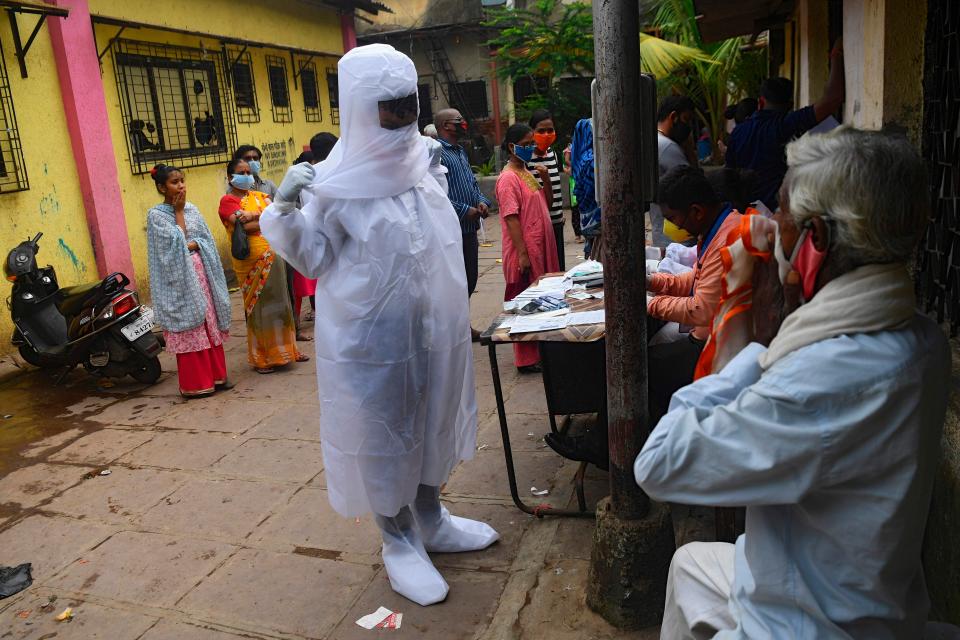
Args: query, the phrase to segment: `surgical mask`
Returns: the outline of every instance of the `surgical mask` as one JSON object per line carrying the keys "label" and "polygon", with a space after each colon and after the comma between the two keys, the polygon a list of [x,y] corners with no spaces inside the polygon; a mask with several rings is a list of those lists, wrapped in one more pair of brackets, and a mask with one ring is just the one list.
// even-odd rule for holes
{"label": "surgical mask", "polygon": [[551,145],[555,142],[557,137],[555,133],[535,133],[534,138],[536,146],[540,153],[545,153]]}
{"label": "surgical mask", "polygon": [[686,230],[674,224],[665,218],[663,228],[663,233],[674,242],[682,244],[690,240],[693,236]]}
{"label": "surgical mask", "polygon": [[243,174],[234,174],[231,179],[230,184],[234,187],[240,190],[247,191],[251,190],[255,185],[255,180],[253,175]]}
{"label": "surgical mask", "polygon": [[787,276],[792,269],[797,272],[801,280],[801,292],[804,301],[808,301],[813,297],[816,280],[826,258],[827,252],[818,250],[813,241],[809,228],[803,230],[798,238],[793,254],[789,260],[785,257],[779,232],[776,239],[774,254],[778,264],[778,273],[781,284],[785,284]]}
{"label": "surgical mask", "polygon": [[261,162],[257,160],[251,160],[247,162],[249,167],[252,174],[255,175],[259,175],[261,171],[262,167]]}
{"label": "surgical mask", "polygon": [[692,129],[690,125],[679,120],[674,123],[671,132],[670,138],[679,144],[682,144],[690,136]]}
{"label": "surgical mask", "polygon": [[524,162],[528,163],[532,160],[536,146],[537,145],[532,144],[528,146],[522,146],[514,144],[513,147],[513,153]]}

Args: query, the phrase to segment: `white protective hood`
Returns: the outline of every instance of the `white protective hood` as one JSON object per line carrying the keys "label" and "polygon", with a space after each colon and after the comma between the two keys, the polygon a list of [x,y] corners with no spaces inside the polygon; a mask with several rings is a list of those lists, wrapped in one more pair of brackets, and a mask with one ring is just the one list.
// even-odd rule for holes
{"label": "white protective hood", "polygon": [[395,196],[417,185],[427,172],[430,160],[415,123],[402,129],[388,130],[380,126],[378,101],[405,97],[418,92],[418,76],[414,64],[408,57],[386,44],[373,44],[352,49],[338,62],[339,104],[341,116],[341,136],[326,160],[317,165],[314,183],[307,188],[311,194],[331,198],[348,199]]}

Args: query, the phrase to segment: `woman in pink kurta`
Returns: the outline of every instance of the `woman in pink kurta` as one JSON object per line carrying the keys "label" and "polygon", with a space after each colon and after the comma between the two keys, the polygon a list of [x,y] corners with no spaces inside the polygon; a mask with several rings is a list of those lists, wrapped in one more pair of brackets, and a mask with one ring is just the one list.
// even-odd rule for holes
{"label": "woman in pink kurta", "polygon": [[[518,123],[508,129],[502,149],[511,155],[496,184],[496,193],[501,221],[503,265],[506,287],[504,299],[511,300],[546,273],[559,271],[557,247],[544,192],[537,180],[526,168],[535,148],[532,128]],[[539,372],[539,352],[536,342],[514,343],[515,365],[522,372]],[[549,176],[542,175],[543,184],[549,184]],[[537,167],[545,175],[546,167]]]}

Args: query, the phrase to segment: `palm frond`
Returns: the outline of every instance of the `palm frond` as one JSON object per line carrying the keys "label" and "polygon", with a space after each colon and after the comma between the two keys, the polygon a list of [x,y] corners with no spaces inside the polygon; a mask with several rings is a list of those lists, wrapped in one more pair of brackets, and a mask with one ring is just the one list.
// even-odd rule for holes
{"label": "palm frond", "polygon": [[641,67],[644,73],[650,73],[659,78],[665,77],[680,67],[695,62],[699,62],[711,67],[715,62],[709,55],[698,49],[661,39],[641,32],[640,37],[640,45]]}

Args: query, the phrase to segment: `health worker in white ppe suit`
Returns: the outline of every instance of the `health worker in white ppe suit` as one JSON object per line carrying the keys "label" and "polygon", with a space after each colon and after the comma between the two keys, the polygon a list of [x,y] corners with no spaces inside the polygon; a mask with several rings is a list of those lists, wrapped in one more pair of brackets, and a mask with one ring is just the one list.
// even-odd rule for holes
{"label": "health worker in white ppe suit", "polygon": [[[439,501],[439,489],[459,461],[471,458],[475,450],[477,413],[461,234],[456,213],[429,170],[430,154],[418,130],[417,72],[411,60],[388,45],[376,44],[353,49],[338,62],[342,136],[326,160],[315,166],[300,164],[290,169],[260,221],[262,233],[279,254],[305,276],[318,279],[315,336],[318,383],[321,405],[321,437],[329,499],[335,511],[348,518],[372,512],[382,533],[384,564],[394,590],[422,606],[442,601],[450,590],[427,553],[471,551],[487,547],[498,539],[498,533],[486,524],[451,516]],[[294,205],[303,191],[303,211]]]}

